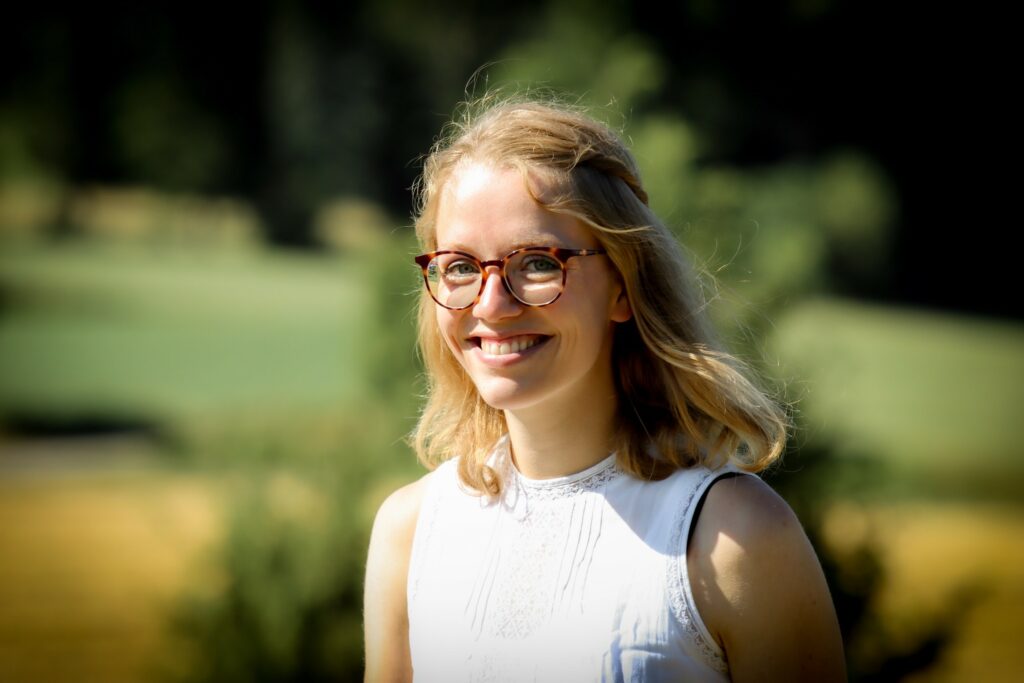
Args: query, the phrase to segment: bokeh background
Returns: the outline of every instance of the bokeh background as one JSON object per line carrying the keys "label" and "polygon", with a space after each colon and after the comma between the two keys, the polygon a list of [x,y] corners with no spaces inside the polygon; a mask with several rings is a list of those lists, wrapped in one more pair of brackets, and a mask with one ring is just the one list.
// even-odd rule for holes
{"label": "bokeh background", "polygon": [[368,534],[375,510],[390,490],[423,474],[403,440],[414,424],[422,385],[413,345],[413,311],[418,282],[409,215],[419,160],[459,101],[492,88],[557,90],[624,132],[639,159],[654,206],[694,254],[712,310],[731,346],[784,395],[799,426],[786,460],[767,477],[797,509],[822,558],[840,612],[852,681],[1018,681],[1024,614],[1024,446],[1024,333],[1010,247],[1014,213],[995,206],[1009,182],[984,157],[1004,144],[986,90],[993,73],[986,44],[969,60],[957,46],[979,35],[969,16],[938,17],[877,2],[798,0],[775,2],[530,0],[519,3],[393,0],[326,3],[261,0],[245,3],[28,3],[9,13],[0,73],[0,681],[361,681],[361,590]]}

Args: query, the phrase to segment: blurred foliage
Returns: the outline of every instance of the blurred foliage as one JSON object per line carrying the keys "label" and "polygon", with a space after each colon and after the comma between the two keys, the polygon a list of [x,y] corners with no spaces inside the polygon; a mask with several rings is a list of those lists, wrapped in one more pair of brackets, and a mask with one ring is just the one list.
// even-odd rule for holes
{"label": "blurred foliage", "polygon": [[117,93],[113,105],[113,140],[121,163],[130,177],[143,184],[154,185],[171,190],[187,190],[200,191],[214,188],[226,169],[227,160],[226,138],[215,118],[189,97],[180,79],[163,73],[148,73],[129,82]]}
{"label": "blurred foliage", "polygon": [[174,632],[188,654],[185,660],[166,664],[165,675],[170,680],[222,682],[241,681],[330,681],[362,678],[362,579],[369,530],[376,508],[387,493],[417,474],[402,437],[412,426],[416,403],[412,305],[408,242],[387,237],[374,248],[346,254],[356,278],[364,280],[373,298],[363,315],[350,320],[364,343],[357,357],[350,358],[350,371],[360,373],[361,397],[320,414],[253,417],[247,421],[194,423],[176,436],[176,450],[232,481],[233,501],[225,543],[208,562],[218,580],[207,583],[184,601],[174,616]]}
{"label": "blurred foliage", "polygon": [[627,6],[619,1],[597,4],[570,2],[549,2],[546,10],[521,38],[508,46],[492,67],[480,71],[476,86],[486,88],[510,84],[517,88],[538,87],[579,94],[585,102],[595,105],[612,105],[620,112],[630,112],[647,97],[657,93],[663,84],[667,67],[650,42],[641,35],[622,31]]}
{"label": "blurred foliage", "polygon": [[8,246],[12,244],[30,242],[46,237],[48,231],[60,223],[64,188],[57,183],[28,177],[0,183],[0,246]]}
{"label": "blurred foliage", "polygon": [[140,187],[135,189],[94,188],[84,189],[69,196],[66,217],[68,228],[77,234],[105,238],[120,244],[136,242],[148,243],[152,246],[174,248],[177,244],[190,249],[207,250],[253,248],[261,243],[262,226],[259,217],[247,203],[232,198],[216,198],[185,194],[172,195]]}
{"label": "blurred foliage", "polygon": [[190,442],[188,450],[209,460],[206,466],[228,477],[231,505],[225,541],[207,561],[205,571],[215,579],[202,582],[176,609],[172,624],[176,642],[175,659],[165,663],[165,676],[172,680],[223,682],[300,680],[304,681],[357,680],[361,675],[362,573],[369,526],[383,486],[394,486],[399,472],[409,472],[407,456],[400,444],[383,442],[392,418],[353,409],[332,419],[291,421],[284,426],[269,424],[247,434],[236,426],[214,439]]}

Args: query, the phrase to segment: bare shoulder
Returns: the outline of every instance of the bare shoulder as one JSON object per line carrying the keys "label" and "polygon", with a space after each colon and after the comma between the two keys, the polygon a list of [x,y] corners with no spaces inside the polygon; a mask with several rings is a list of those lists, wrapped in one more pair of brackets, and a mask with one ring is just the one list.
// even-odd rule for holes
{"label": "bare shoulder", "polygon": [[367,565],[367,586],[377,577],[374,572],[399,569],[407,573],[407,566],[424,494],[433,473],[428,473],[415,481],[405,485],[392,492],[381,504],[376,514],[371,534]]}
{"label": "bare shoulder", "polygon": [[704,508],[694,533],[703,532],[704,536],[726,533],[749,551],[756,546],[771,547],[784,538],[793,540],[805,538],[802,527],[795,514],[785,500],[759,478],[754,476],[738,476],[721,479],[708,490]]}
{"label": "bare shoulder", "polygon": [[403,537],[407,534],[411,540],[418,519],[419,511],[427,484],[433,473],[427,473],[415,481],[405,485],[392,492],[382,503],[378,509],[374,523],[374,533],[380,532],[389,536],[398,535]]}
{"label": "bare shoulder", "polygon": [[688,552],[688,566],[697,607],[715,638],[726,652],[733,681],[766,680],[845,680],[841,639],[833,604],[817,557],[793,510],[778,494],[756,476],[740,476],[720,480],[711,487],[695,526]]}
{"label": "bare shoulder", "polygon": [[805,565],[818,563],[794,512],[780,496],[759,478],[751,476],[738,476],[719,480],[708,490],[703,508],[695,522],[688,551],[691,582],[699,608],[712,632],[721,644],[725,644],[737,606],[755,598],[757,593],[777,578],[786,579],[793,576],[790,565],[798,560]]}
{"label": "bare shoulder", "polygon": [[408,612],[406,594],[411,549],[423,496],[432,473],[394,491],[381,504],[375,517],[368,551],[364,589],[364,630],[366,653],[366,681],[410,681],[412,673],[408,641]]}

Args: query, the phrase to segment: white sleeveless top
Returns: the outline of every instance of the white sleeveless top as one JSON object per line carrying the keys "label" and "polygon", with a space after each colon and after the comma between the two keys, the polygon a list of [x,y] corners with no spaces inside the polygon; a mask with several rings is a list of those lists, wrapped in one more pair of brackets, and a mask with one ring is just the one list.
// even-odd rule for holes
{"label": "white sleeveless top", "polygon": [[663,481],[645,482],[619,469],[614,455],[579,473],[554,479],[529,480],[513,466],[505,437],[490,460],[502,477],[504,492],[498,500],[481,497],[460,484],[455,460],[447,461],[429,475],[413,542],[408,580],[409,637],[414,678],[418,683],[482,682],[486,681],[572,683],[608,682],[729,681],[727,662],[696,610],[687,570],[686,545],[697,501],[718,476],[736,470],[696,468],[678,471]]}

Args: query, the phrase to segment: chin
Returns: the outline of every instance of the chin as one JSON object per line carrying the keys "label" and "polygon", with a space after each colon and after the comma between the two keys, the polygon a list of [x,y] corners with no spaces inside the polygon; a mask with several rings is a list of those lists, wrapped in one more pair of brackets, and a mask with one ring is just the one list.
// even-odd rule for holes
{"label": "chin", "polygon": [[480,383],[475,383],[477,391],[483,401],[493,408],[499,410],[513,410],[527,407],[537,402],[538,398],[538,392],[515,382],[507,380],[496,380],[491,379]]}

